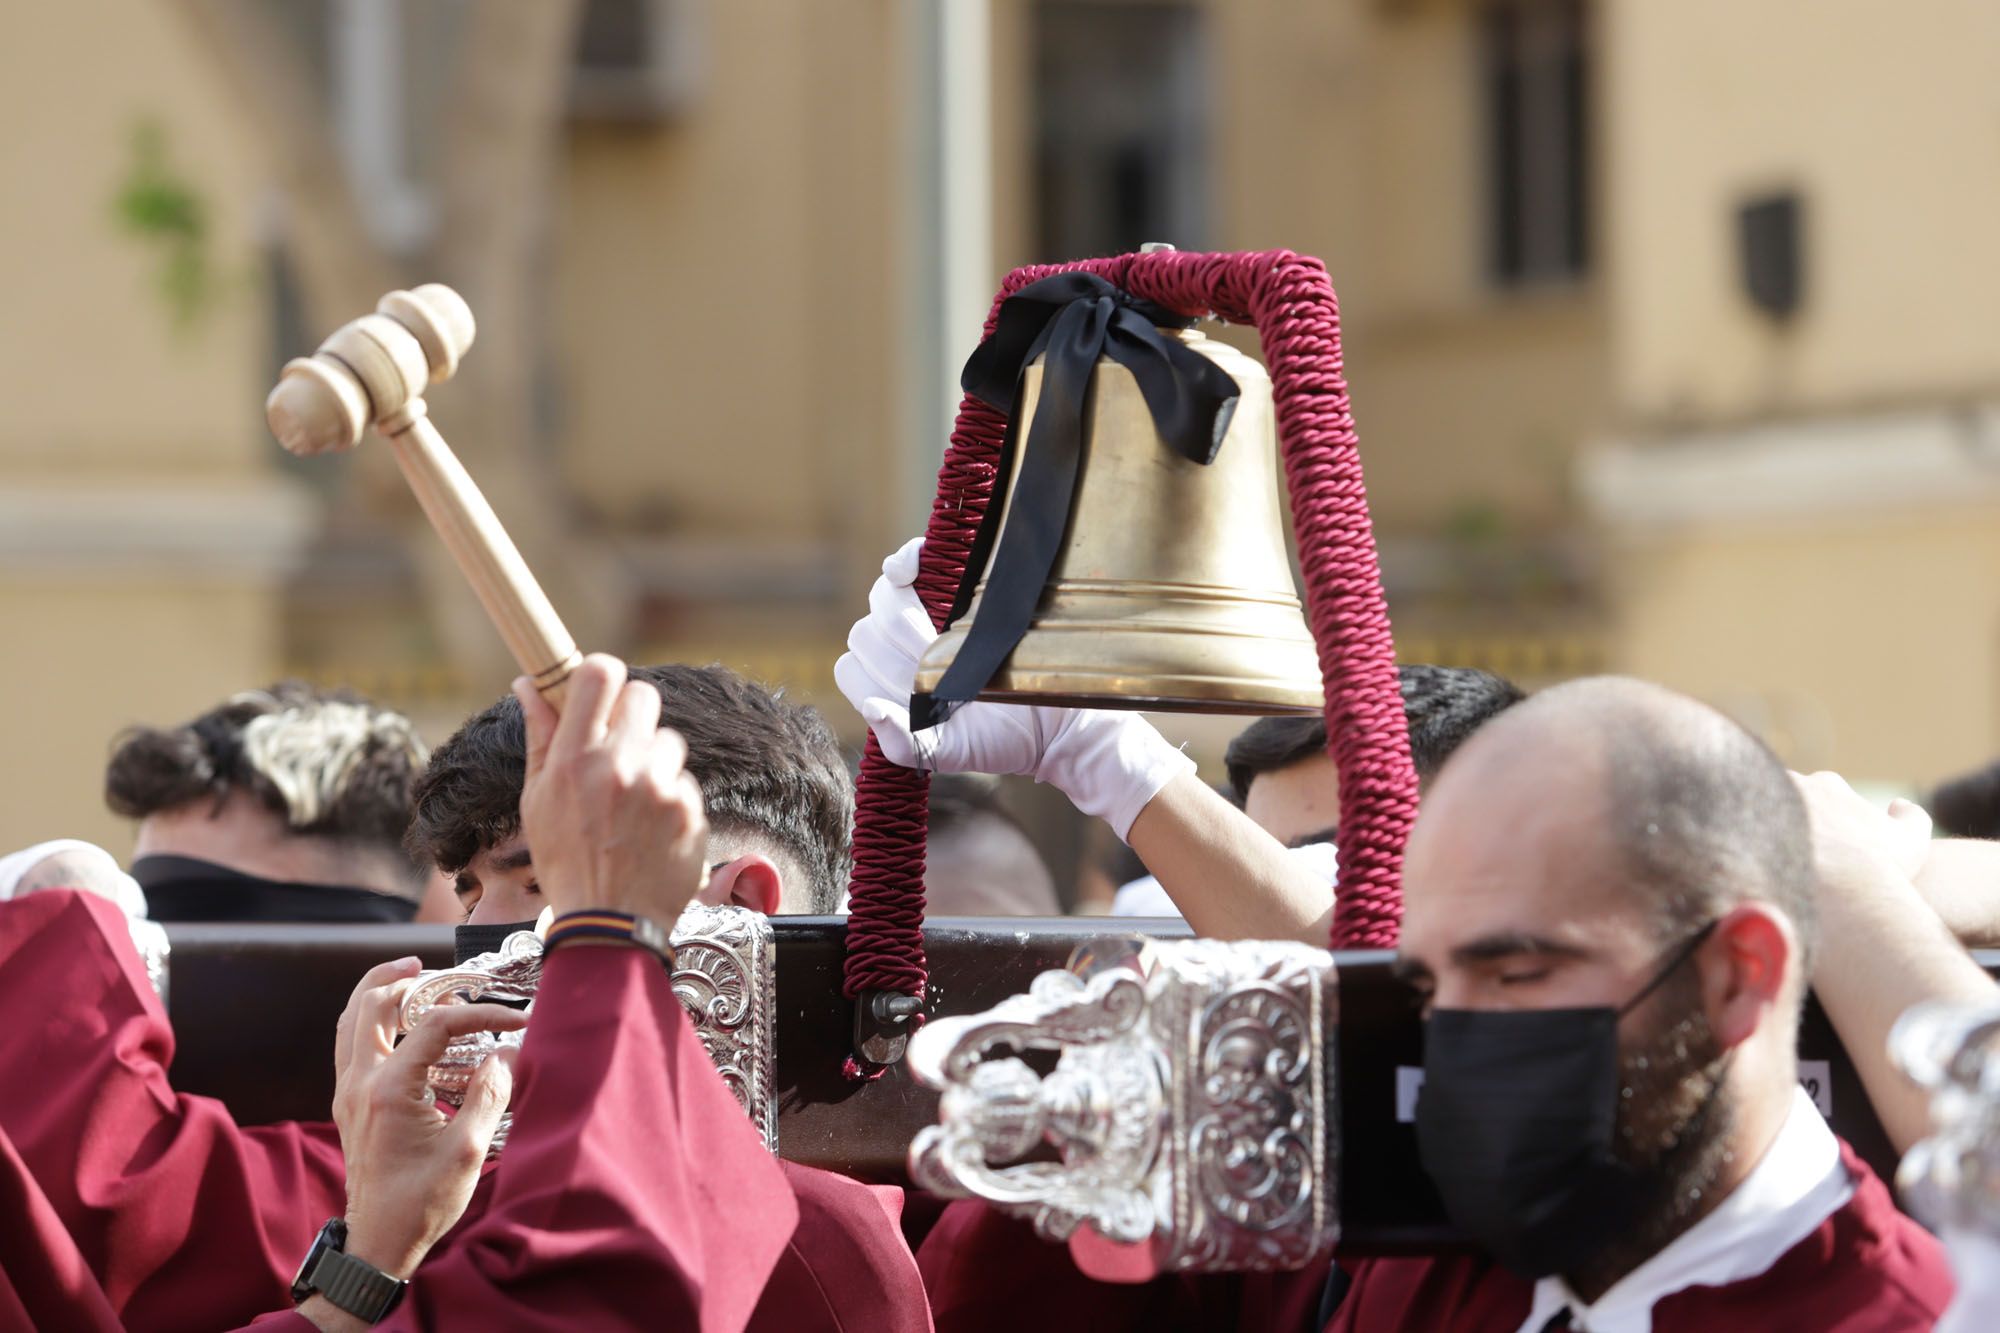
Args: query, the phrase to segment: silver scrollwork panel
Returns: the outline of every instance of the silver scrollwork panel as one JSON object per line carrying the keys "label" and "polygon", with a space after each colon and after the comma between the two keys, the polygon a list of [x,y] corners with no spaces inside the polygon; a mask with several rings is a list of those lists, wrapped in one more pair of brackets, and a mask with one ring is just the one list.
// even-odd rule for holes
{"label": "silver scrollwork panel", "polygon": [[2000,1000],[1979,1004],[1924,1003],[1903,1014],[1892,1031],[1889,1044],[1892,1058],[1931,1098],[1932,1133],[1905,1154],[1897,1173],[1897,1185],[1916,1213],[1934,1227],[2000,1238]]}
{"label": "silver scrollwork panel", "polygon": [[[985,1014],[935,1020],[912,1040],[911,1072],[941,1093],[939,1124],[921,1133],[910,1154],[914,1178],[937,1194],[978,1197],[1034,1222],[1043,1237],[1087,1247],[1092,1235],[1120,1246],[1145,1245],[1156,1271],[1264,1271],[1297,1267],[1330,1248],[1336,1236],[1331,1059],[1335,996],[1330,955],[1291,943],[1187,941],[1151,945],[1144,956],[1090,973],[1051,972]],[[1056,1052],[1053,1071],[1038,1076],[1020,1054]],[[1045,1144],[1055,1149],[1058,1162],[1019,1160]]]}
{"label": "silver scrollwork panel", "polygon": [[[695,904],[684,910],[672,934],[677,960],[670,984],[722,1078],[773,1153],[777,1144],[775,1081],[775,960],[771,927],[764,915],[743,909]],[[422,972],[405,998],[399,1014],[400,1029],[407,1034],[434,1006],[485,1000],[528,1001],[530,1009],[542,972],[542,944],[531,931],[510,934],[498,949],[453,968]],[[471,1073],[496,1047],[521,1045],[522,1032],[480,1033],[453,1040],[431,1069],[430,1086],[438,1101],[460,1105]],[[497,1153],[504,1144],[512,1116],[504,1116],[492,1150]]]}

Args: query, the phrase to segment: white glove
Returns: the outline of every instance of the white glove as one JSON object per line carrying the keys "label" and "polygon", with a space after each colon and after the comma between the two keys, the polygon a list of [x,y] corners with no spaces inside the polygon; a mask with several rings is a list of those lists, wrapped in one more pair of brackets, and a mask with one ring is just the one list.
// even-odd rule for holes
{"label": "white glove", "polygon": [[[0,903],[46,888],[66,887],[94,893],[113,902],[121,909],[152,988],[165,1002],[169,943],[162,926],[146,919],[147,904],[141,887],[104,848],[79,840],[58,838],[0,857]],[[44,865],[60,857],[55,866]]]}
{"label": "white glove", "polygon": [[[31,872],[42,866],[43,862],[59,856],[64,858],[60,873],[47,883],[29,887],[71,887],[93,892],[114,902],[129,919],[144,919],[148,910],[143,890],[107,851],[93,844],[75,839],[57,839],[38,844],[0,857],[0,902],[20,896]],[[40,878],[49,879],[46,870]]]}
{"label": "white glove", "polygon": [[974,702],[962,705],[943,723],[915,735],[910,731],[908,705],[919,659],[937,634],[913,586],[923,541],[914,539],[884,561],[883,573],[870,590],[870,613],[851,628],[847,652],[835,664],[836,683],[873,732],[885,756],[901,766],[943,773],[972,772],[1029,776],[1058,788],[1083,812],[1105,820],[1123,840],[1143,807],[1176,776],[1195,771],[1195,764],[1136,713]]}

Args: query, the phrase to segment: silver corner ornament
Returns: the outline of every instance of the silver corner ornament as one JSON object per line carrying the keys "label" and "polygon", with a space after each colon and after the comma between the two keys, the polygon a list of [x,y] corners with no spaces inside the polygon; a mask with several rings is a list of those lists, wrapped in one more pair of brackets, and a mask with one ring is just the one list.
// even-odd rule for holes
{"label": "silver corner ornament", "polygon": [[683,911],[671,936],[678,962],[672,976],[672,988],[688,1013],[697,1034],[720,1075],[773,1153],[777,1151],[778,1136],[775,1076],[776,964],[772,926],[765,915],[743,908],[693,904]]}
{"label": "silver corner ornament", "polygon": [[[772,927],[765,916],[745,909],[693,904],[681,914],[671,936],[677,960],[670,982],[717,1071],[773,1153],[777,1147],[777,1113],[775,1091],[775,962]],[[509,935],[499,948],[454,968],[421,972],[400,1008],[399,1027],[406,1034],[436,1005],[489,1001],[527,1001],[531,1007],[542,973],[542,941],[531,931]],[[472,1073],[493,1049],[522,1044],[522,1032],[478,1033],[453,1040],[430,1071],[429,1086],[437,1101],[460,1106]],[[501,1150],[512,1115],[504,1116],[492,1152]]]}
{"label": "silver corner ornament", "polygon": [[1914,1007],[1898,1019],[1888,1040],[1892,1060],[1931,1097],[1932,1133],[1905,1154],[1897,1172],[1897,1186],[1915,1213],[1934,1228],[2000,1238],[2000,1000],[1968,1004],[1930,1001]]}
{"label": "silver corner ornament", "polygon": [[[1068,1242],[1081,1265],[1101,1275],[1175,1271],[1266,1271],[1296,1268],[1329,1250],[1338,1236],[1333,1041],[1337,1002],[1331,956],[1300,943],[1193,941],[1086,945],[1067,970],[1041,973],[1028,990],[979,1015],[935,1019],[912,1038],[907,1061],[916,1079],[941,1092],[939,1124],[924,1130],[911,1146],[910,1166],[915,1182],[941,1196],[981,1198],[1006,1213],[1030,1219],[1045,1240]],[[1042,1075],[1022,1056],[1055,1052],[1054,1068]],[[1046,1147],[1058,1160],[1020,1160]]]}

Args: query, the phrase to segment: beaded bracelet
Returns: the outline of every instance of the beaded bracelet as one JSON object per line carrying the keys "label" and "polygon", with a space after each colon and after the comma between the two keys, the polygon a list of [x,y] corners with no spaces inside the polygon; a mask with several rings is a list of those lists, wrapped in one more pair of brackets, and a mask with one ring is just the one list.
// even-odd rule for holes
{"label": "beaded bracelet", "polygon": [[544,953],[550,952],[564,944],[579,938],[599,938],[634,943],[657,953],[671,972],[677,965],[677,955],[667,931],[650,918],[606,909],[586,909],[557,916],[548,928],[543,940]]}

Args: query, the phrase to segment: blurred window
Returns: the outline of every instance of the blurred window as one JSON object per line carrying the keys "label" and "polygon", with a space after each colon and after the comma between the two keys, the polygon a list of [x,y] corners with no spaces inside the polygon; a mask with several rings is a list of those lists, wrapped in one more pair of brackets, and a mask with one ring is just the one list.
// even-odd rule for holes
{"label": "blurred window", "polygon": [[642,123],[668,120],[693,101],[697,93],[701,67],[700,0],[586,0],[579,22],[576,55],[570,86],[569,103],[572,114],[580,119]]}
{"label": "blurred window", "polygon": [[1503,287],[1569,279],[1584,274],[1589,261],[1588,48],[1583,0],[1489,0],[1481,14],[1482,117],[1487,128],[1488,264],[1491,278]]}
{"label": "blurred window", "polygon": [[1204,16],[1198,5],[1117,0],[1040,0],[1033,11],[1035,149],[1038,196],[1037,259],[1054,261],[1130,251],[1147,241],[1164,241],[1189,250],[1206,244],[1208,86]]}
{"label": "blurred window", "polygon": [[327,109],[358,212],[372,239],[394,255],[418,254],[434,237],[437,220],[436,157],[447,81],[434,76],[440,53],[450,50],[457,31],[461,4],[443,0],[314,0],[272,7],[306,44],[310,62],[323,83]]}

